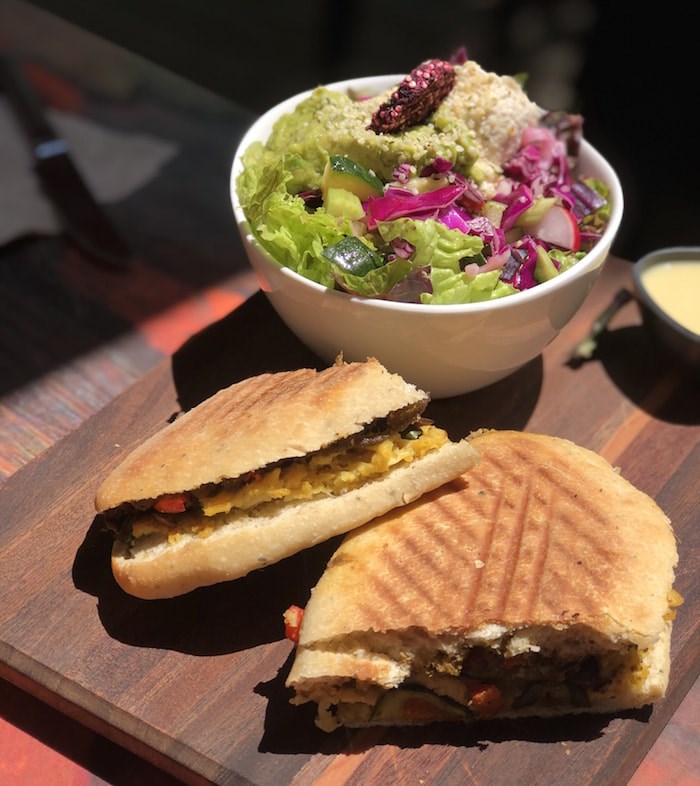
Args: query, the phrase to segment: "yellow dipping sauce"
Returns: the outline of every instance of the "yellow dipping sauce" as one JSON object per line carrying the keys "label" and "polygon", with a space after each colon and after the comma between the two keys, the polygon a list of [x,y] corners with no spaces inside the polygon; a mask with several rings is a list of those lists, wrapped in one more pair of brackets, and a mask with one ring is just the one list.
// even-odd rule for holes
{"label": "yellow dipping sauce", "polygon": [[661,309],[677,322],[691,332],[700,335],[700,261],[672,260],[651,265],[641,273],[641,280],[649,295]]}

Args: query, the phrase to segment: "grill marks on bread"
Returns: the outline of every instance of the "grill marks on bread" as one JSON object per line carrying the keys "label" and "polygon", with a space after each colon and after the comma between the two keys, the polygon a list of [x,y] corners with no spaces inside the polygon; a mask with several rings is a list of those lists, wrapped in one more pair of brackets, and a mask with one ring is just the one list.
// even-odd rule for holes
{"label": "grill marks on bread", "polygon": [[430,399],[427,394],[386,369],[375,359],[360,363],[338,363],[321,371],[301,369],[251,377],[221,390],[162,429],[135,449],[105,480],[95,496],[98,514],[127,502],[156,499],[162,495],[187,491],[235,478],[282,460],[301,457],[359,432],[375,420],[411,406],[423,410]]}
{"label": "grill marks on bread", "polygon": [[[413,504],[369,523],[345,538],[315,588],[306,607],[295,659],[285,684],[295,690],[293,704],[318,703],[317,725],[329,731],[338,726],[397,725],[491,717],[554,716],[583,712],[609,712],[643,706],[663,696],[668,683],[674,571],[678,558],[671,523],[653,499],[622,478],[603,458],[565,439],[513,431],[482,431],[469,439],[481,459],[471,470]],[[415,700],[432,711],[427,716],[414,713]]]}
{"label": "grill marks on bread", "polygon": [[[319,584],[328,584],[343,601],[307,609],[302,645],[310,646],[352,633],[422,629],[433,634],[490,625],[590,625],[613,639],[625,635],[642,647],[660,633],[659,624],[667,608],[667,591],[672,582],[675,540],[668,520],[651,498],[628,483],[601,457],[562,439],[512,432],[488,432],[471,439],[481,459],[469,472],[411,505],[364,526],[346,538]],[[644,542],[654,542],[654,549],[647,549]]]}
{"label": "grill marks on bread", "polygon": [[[462,481],[458,479],[427,495],[412,528],[402,534],[400,542],[394,540],[389,530],[373,545],[374,555],[372,569],[363,574],[370,587],[366,603],[361,597],[359,612],[371,630],[399,629],[403,627],[429,625],[436,608],[442,608],[444,604],[457,602],[465,587],[457,571],[444,571],[443,562],[449,553],[458,553],[459,546],[454,539],[454,511],[441,500],[461,485]],[[332,559],[328,567],[331,571],[336,563]],[[387,626],[387,618],[392,619],[392,624]],[[425,549],[426,541],[431,545]]]}
{"label": "grill marks on bread", "polygon": [[[95,504],[98,514],[118,533],[112,549],[112,572],[121,589],[139,598],[152,599],[173,597],[207,585],[233,580],[357,527],[401,505],[408,504],[472,467],[479,457],[466,438],[452,443],[447,432],[421,418],[431,396],[371,358],[361,363],[344,363],[340,357],[333,366],[319,371],[308,369],[259,375],[229,386],[181,416],[127,456],[98,489]],[[418,425],[423,433],[402,435],[407,426]]]}
{"label": "grill marks on bread", "polygon": [[[613,576],[608,567],[626,552],[618,546],[613,517],[607,503],[595,498],[603,492],[597,488],[587,488],[572,466],[554,451],[533,453],[533,444],[526,441],[511,447],[506,454],[482,450],[481,464],[465,480],[476,492],[470,496],[470,509],[465,511],[482,533],[478,546],[484,566],[481,570],[483,590],[471,599],[472,606],[496,617],[519,616],[525,619],[544,614],[564,620],[576,612],[580,615],[601,613],[601,598],[614,596],[608,592]],[[566,599],[576,600],[575,610],[567,608]]]}
{"label": "grill marks on bread", "polygon": [[[516,479],[517,470],[509,470],[502,460],[482,455],[480,464],[463,477],[424,497],[419,504],[410,507],[411,526],[402,528],[399,538],[388,527],[383,535],[378,527],[371,570],[362,573],[371,586],[370,598],[382,598],[380,606],[373,602],[363,603],[360,613],[371,629],[386,627],[386,616],[392,617],[392,628],[410,625],[432,627],[435,610],[449,606],[452,624],[485,624],[510,618],[567,620],[566,598],[577,597],[576,611],[594,613],[596,593],[591,593],[591,603],[587,603],[588,588],[592,582],[604,582],[607,573],[605,556],[607,533],[591,507],[582,502],[574,512],[560,509],[559,500],[574,493],[557,474],[547,470],[538,478]],[[571,542],[558,536],[558,528],[577,533],[576,541],[590,539],[591,561],[575,560],[578,570],[569,570]],[[349,562],[344,555],[330,561],[329,570]],[[400,519],[408,511],[396,511],[390,518]],[[496,476],[503,484],[490,482]]]}

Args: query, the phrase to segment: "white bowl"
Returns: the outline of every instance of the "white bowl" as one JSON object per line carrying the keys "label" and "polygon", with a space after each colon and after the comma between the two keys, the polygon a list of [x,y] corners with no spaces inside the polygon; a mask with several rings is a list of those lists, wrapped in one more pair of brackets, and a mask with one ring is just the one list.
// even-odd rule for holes
{"label": "white bowl", "polygon": [[[494,301],[457,305],[420,305],[369,299],[328,289],[280,265],[256,240],[241,208],[236,189],[236,179],[242,170],[241,155],[254,140],[266,141],[275,121],[311,93],[307,91],[287,99],[264,114],[246,132],[234,156],[230,178],[230,193],[234,215],[247,253],[262,289],[277,313],[302,342],[328,364],[341,353],[346,360],[364,360],[371,355],[409,381],[429,392],[433,398],[443,398],[470,392],[505,378],[539,355],[579,309],[605,263],[622,219],[623,197],[619,179],[608,161],[585,140],[581,147],[580,166],[583,173],[602,180],[609,186],[612,209],[608,227],[594,249],[567,271],[535,287]],[[402,74],[346,80],[328,86],[341,92],[349,89],[377,93],[401,81]]]}

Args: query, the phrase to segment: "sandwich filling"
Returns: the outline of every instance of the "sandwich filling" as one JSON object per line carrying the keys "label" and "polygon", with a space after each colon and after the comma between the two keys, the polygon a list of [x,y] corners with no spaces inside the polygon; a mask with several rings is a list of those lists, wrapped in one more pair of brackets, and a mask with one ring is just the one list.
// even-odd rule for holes
{"label": "sandwich filling", "polygon": [[[400,642],[390,652],[380,653],[361,647],[348,654],[350,666],[345,677],[339,676],[325,681],[320,674],[295,686],[294,705],[314,700],[318,705],[317,725],[327,732],[340,726],[409,725],[443,721],[469,721],[499,717],[544,716],[571,712],[612,709],[622,701],[628,706],[638,706],[648,700],[649,684],[656,684],[660,667],[658,655],[668,639],[674,611],[669,610],[666,630],[657,644],[645,647],[629,642],[602,642],[594,631],[582,626],[547,634],[546,644],[537,645],[538,631],[522,631],[502,638],[496,643],[446,645],[430,652],[422,647],[412,651],[411,641]],[[376,678],[363,680],[360,676],[369,669]],[[635,701],[634,696],[645,696],[644,702]]]}
{"label": "sandwich filling", "polygon": [[283,460],[269,466],[249,472],[241,477],[207,485],[190,491],[164,495],[160,498],[125,504],[105,514],[105,521],[112,534],[130,548],[163,540],[173,543],[184,535],[208,536],[238,513],[254,516],[267,514],[274,505],[305,501],[322,496],[339,496],[385,476],[396,467],[405,466],[450,442],[447,432],[417,415],[414,408],[409,409],[372,423],[359,433],[303,457]]}

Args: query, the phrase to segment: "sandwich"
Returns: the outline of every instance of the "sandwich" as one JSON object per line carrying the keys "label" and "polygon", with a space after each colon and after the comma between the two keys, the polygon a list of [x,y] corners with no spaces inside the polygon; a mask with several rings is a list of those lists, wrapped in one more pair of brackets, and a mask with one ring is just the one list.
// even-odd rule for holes
{"label": "sandwich", "polygon": [[393,511],[344,536],[304,607],[285,611],[288,637],[297,641],[287,682],[292,704],[317,703],[317,726],[327,731],[345,727],[422,725],[430,722],[614,712],[643,706],[664,697],[669,677],[671,622],[682,599],[672,587],[677,556],[675,537],[669,520],[654,500],[628,482],[604,458],[565,439],[513,431],[483,430],[472,435],[471,443],[481,458],[473,469],[408,506]]}
{"label": "sandwich", "polygon": [[185,413],[141,444],[106,478],[96,493],[95,508],[114,538],[110,565],[117,584],[128,593],[146,600],[173,597],[203,586],[235,579],[354,528],[395,507],[406,504],[473,467],[479,457],[467,438],[452,442],[446,431],[423,417],[430,395],[389,371],[375,359],[347,364],[340,359],[324,370],[304,369],[257,375],[227,387]]}

